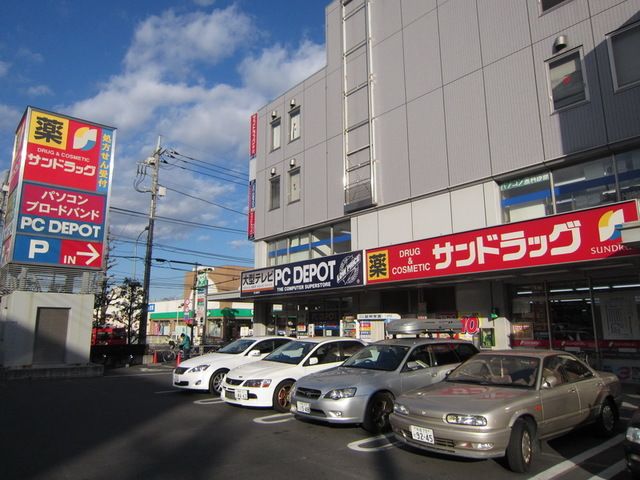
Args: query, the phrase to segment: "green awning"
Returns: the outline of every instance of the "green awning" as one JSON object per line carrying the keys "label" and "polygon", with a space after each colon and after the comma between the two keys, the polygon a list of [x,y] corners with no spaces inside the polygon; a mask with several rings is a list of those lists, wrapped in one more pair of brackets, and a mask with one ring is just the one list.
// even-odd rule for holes
{"label": "green awning", "polygon": [[[150,313],[150,320],[182,320],[184,317],[184,311],[174,311],[172,312],[156,312]],[[253,309],[228,309],[235,318],[253,318]],[[208,309],[207,318],[223,318],[224,316],[223,311],[227,309]]]}

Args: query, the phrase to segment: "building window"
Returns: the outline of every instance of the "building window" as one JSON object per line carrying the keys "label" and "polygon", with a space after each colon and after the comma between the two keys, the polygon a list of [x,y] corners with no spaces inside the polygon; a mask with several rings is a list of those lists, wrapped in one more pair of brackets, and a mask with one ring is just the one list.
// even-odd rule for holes
{"label": "building window", "polygon": [[585,163],[553,171],[553,180],[556,208],[556,214],[615,202],[617,200],[615,176],[613,170],[613,163],[611,157]]}
{"label": "building window", "polygon": [[568,2],[570,0],[539,0],[542,12],[545,12],[561,4]]}
{"label": "building window", "polygon": [[553,201],[551,189],[550,176],[547,172],[537,175],[520,178],[500,184],[502,210],[505,222],[513,222],[542,217],[553,213]]}
{"label": "building window", "polygon": [[581,53],[578,49],[548,61],[549,82],[550,92],[550,98],[553,111],[557,111],[587,100],[587,89],[583,74],[583,65]]}
{"label": "building window", "polygon": [[281,145],[281,119],[277,118],[271,122],[271,146],[272,150],[280,149]]}
{"label": "building window", "polygon": [[290,262],[322,257],[351,251],[351,243],[350,220],[330,226],[324,226],[309,232],[304,232],[294,235],[269,242],[267,246],[268,250],[268,265],[270,266]]}
{"label": "building window", "polygon": [[620,197],[621,200],[626,200],[640,198],[640,149],[616,155],[616,165],[619,185]]}
{"label": "building window", "polygon": [[289,113],[290,119],[290,133],[289,140],[292,141],[300,138],[301,132],[301,122],[300,109],[299,107]]}
{"label": "building window", "polygon": [[280,206],[280,177],[278,176],[270,179],[270,210],[278,209]]}
{"label": "building window", "polygon": [[295,235],[289,238],[289,261],[292,262],[306,260],[310,258],[310,253],[309,234],[307,233],[303,233],[305,234]]}
{"label": "building window", "polygon": [[608,41],[609,55],[615,91],[640,84],[640,57],[637,52],[640,51],[640,23],[636,22],[635,24],[610,34],[607,39]]}
{"label": "building window", "polygon": [[300,192],[301,188],[300,181],[300,168],[296,168],[289,172],[289,188],[288,199],[289,203],[295,202],[300,200]]}

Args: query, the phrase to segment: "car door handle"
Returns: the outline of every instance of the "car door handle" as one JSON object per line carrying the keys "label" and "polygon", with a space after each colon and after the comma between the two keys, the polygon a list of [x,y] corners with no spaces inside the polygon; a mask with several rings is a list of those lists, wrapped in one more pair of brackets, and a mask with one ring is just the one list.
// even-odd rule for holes
{"label": "car door handle", "polygon": [[575,393],[577,391],[575,387],[570,387],[572,388],[569,388],[568,392],[573,393]]}
{"label": "car door handle", "polygon": [[432,377],[436,377],[439,375],[436,373],[432,373],[431,375]]}

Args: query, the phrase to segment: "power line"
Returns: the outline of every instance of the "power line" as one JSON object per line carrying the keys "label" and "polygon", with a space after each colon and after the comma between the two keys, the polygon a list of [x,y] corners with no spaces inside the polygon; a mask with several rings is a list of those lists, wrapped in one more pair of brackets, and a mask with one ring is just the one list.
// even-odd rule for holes
{"label": "power line", "polygon": [[[231,233],[235,233],[246,234],[245,230],[219,226],[217,225],[208,224],[161,216],[155,216],[156,220],[177,224],[219,231],[223,231]],[[148,214],[146,213],[112,206],[109,210],[117,214],[120,214],[147,218]]]}
{"label": "power line", "polygon": [[243,183],[233,180],[206,173],[201,171],[174,164],[168,164],[178,168],[195,173],[212,178],[235,184],[246,187],[248,181]]}
{"label": "power line", "polygon": [[247,172],[242,172],[222,166],[218,164],[211,162],[207,162],[180,153],[172,149],[168,149],[168,155],[172,158],[177,158],[174,156],[177,156],[200,163],[201,163],[210,167],[225,170],[236,173],[248,178]]}
{"label": "power line", "polygon": [[204,202],[235,213],[245,216],[247,216],[247,214],[243,212],[235,210],[213,202],[209,201],[205,199],[194,196],[178,190],[170,188],[165,186],[166,189],[185,196]]}

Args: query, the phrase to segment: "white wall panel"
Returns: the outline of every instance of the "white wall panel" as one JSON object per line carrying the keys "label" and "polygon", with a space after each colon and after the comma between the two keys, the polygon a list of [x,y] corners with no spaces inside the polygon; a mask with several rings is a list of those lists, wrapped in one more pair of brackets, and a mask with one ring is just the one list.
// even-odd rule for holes
{"label": "white wall panel", "polygon": [[449,83],[480,68],[481,62],[476,0],[449,0],[445,3],[441,3],[438,10],[440,30],[440,43],[444,84]]}
{"label": "white wall panel", "polygon": [[433,11],[437,5],[436,0],[401,0],[402,16],[402,22],[405,27],[427,13]]}
{"label": "white wall panel", "polygon": [[373,212],[353,217],[356,222],[352,221],[352,228],[355,222],[357,230],[357,242],[354,242],[352,237],[352,250],[359,250],[371,248],[375,248],[381,245],[378,238],[379,227],[378,226],[378,212]]}
{"label": "white wall panel", "polygon": [[387,205],[410,197],[410,183],[407,138],[406,108],[402,106],[375,119],[374,124],[377,139],[375,156],[379,190],[378,205]]}
{"label": "white wall panel", "polygon": [[376,116],[389,111],[406,102],[404,83],[404,66],[402,44],[402,36],[399,32],[373,47],[372,53],[373,61],[373,69],[374,79],[372,87],[373,95],[373,115]]}
{"label": "white wall panel", "polygon": [[379,238],[380,245],[391,245],[413,241],[412,226],[412,208],[409,202],[389,208],[381,209],[378,216]]}
{"label": "white wall panel", "polygon": [[375,1],[370,3],[370,12],[372,20],[371,25],[371,31],[372,43],[374,46],[381,41],[398,32],[401,27],[401,21],[400,2],[396,1]]}
{"label": "white wall panel", "polygon": [[407,102],[418,97],[441,87],[442,83],[442,70],[441,70],[437,12],[435,10],[406,27],[404,31],[404,49],[406,78],[405,78]]}
{"label": "white wall panel", "polygon": [[484,190],[482,185],[475,185],[470,187],[465,188],[451,192],[452,225],[455,233],[479,228],[483,228],[487,226],[485,209]]}
{"label": "white wall panel", "polygon": [[443,101],[443,91],[439,89],[410,102],[407,106],[410,183],[411,189],[411,196],[416,196],[447,188],[449,184],[445,125]]}
{"label": "white wall panel", "polygon": [[451,221],[451,205],[450,194],[447,193],[417,200],[412,202],[412,217],[413,239],[417,240],[431,238],[453,233]]}

